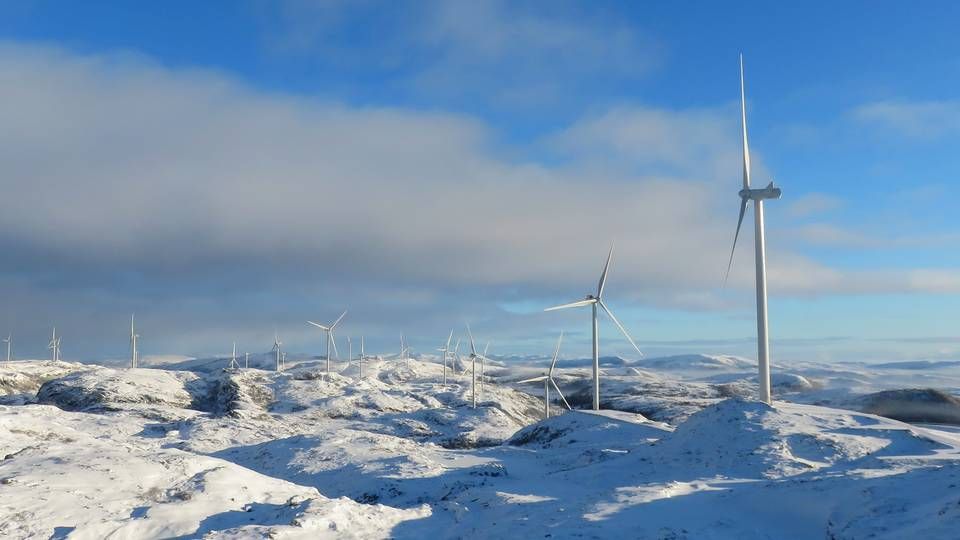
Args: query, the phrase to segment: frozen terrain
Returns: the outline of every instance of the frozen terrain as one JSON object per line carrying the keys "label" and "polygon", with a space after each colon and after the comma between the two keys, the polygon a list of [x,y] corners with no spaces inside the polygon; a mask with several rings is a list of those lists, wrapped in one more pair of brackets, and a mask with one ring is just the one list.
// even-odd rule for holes
{"label": "frozen terrain", "polygon": [[[462,361],[445,386],[436,358],[366,361],[362,380],[357,365],[339,362],[328,376],[321,360],[289,358],[287,371],[276,373],[270,355],[256,355],[249,369],[225,370],[223,359],[173,359],[135,370],[46,361],[21,361],[0,365],[0,538],[610,538],[954,538],[960,524],[960,433],[960,365],[950,362],[774,366],[776,403],[772,407],[749,399],[755,392],[754,363],[738,357],[694,355],[641,360],[604,359],[602,412],[566,411],[553,402],[554,417],[543,421],[542,385],[516,382],[543,373],[545,362],[535,359],[487,365],[477,408],[473,408],[468,363]],[[568,359],[561,363],[557,381],[575,408],[589,404],[589,364]]]}

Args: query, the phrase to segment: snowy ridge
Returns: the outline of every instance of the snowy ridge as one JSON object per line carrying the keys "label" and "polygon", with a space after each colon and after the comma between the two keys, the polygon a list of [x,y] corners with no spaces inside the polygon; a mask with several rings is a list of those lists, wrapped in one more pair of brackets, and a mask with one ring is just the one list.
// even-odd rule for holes
{"label": "snowy ridge", "polygon": [[[543,371],[541,364],[489,368],[474,410],[470,374],[450,373],[444,386],[441,365],[431,360],[372,359],[364,363],[362,380],[357,363],[335,362],[329,375],[322,360],[291,362],[288,371],[117,369],[67,364],[23,363],[21,375],[40,385],[26,405],[0,406],[0,476],[0,527],[3,538],[263,538],[479,538],[580,537],[753,538],[857,538],[950,537],[960,523],[955,486],[960,479],[960,436],[947,430],[914,426],[870,414],[782,401],[771,406],[746,399],[756,391],[753,369],[734,361],[721,368],[703,368],[704,354],[673,364],[683,368],[659,371],[646,366],[606,366],[602,386],[603,406],[616,410],[566,412],[553,402],[553,418],[543,421],[542,385],[517,385],[513,382]],[[853,395],[837,381],[857,381],[853,388],[876,389],[879,381],[891,382],[887,371],[810,364],[777,374],[779,396],[801,401],[827,401],[863,408],[876,403],[954,405],[952,396],[921,391]],[[560,369],[556,380],[573,404],[588,402],[588,369]],[[910,382],[918,370],[898,370]]]}

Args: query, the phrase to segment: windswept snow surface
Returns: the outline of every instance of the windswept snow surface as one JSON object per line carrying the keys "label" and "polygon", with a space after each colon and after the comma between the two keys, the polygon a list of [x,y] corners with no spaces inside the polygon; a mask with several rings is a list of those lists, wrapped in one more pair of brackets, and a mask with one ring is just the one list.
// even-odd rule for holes
{"label": "windswept snow surface", "polygon": [[[432,359],[368,360],[359,378],[359,365],[338,363],[329,375],[322,360],[292,358],[283,374],[259,369],[225,370],[209,361],[179,360],[160,369],[119,369],[32,360],[0,366],[0,538],[692,538],[954,538],[960,524],[960,435],[957,428],[912,425],[850,409],[950,412],[960,367],[950,364],[777,366],[774,383],[779,400],[772,406],[747,399],[756,392],[754,364],[739,357],[689,356],[605,363],[602,393],[604,407],[615,410],[567,412],[555,401],[550,419],[543,420],[542,385],[515,382],[543,372],[543,362],[490,364],[474,410],[467,361],[442,385],[442,367]],[[588,366],[572,360],[555,377],[572,404],[589,403]],[[930,386],[943,393],[901,389]]]}

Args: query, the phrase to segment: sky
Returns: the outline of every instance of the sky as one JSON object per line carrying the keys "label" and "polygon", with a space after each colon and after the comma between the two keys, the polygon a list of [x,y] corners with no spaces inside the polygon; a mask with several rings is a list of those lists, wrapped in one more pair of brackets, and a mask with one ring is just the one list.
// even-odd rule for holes
{"label": "sky", "polygon": [[[467,321],[493,354],[547,355],[558,332],[567,331],[563,356],[589,354],[589,311],[541,312],[544,307],[581,298],[594,289],[609,248],[616,245],[605,298],[647,356],[694,353],[755,355],[752,228],[745,226],[728,283],[723,280],[736,221],[740,180],[738,54],[743,53],[754,182],[776,181],[785,195],[766,205],[772,361],[869,361],[958,357],[957,308],[960,291],[960,222],[956,209],[960,152],[960,42],[954,30],[960,7],[956,2],[737,2],[646,2],[366,1],[0,2],[0,329],[13,333],[15,356],[44,357],[52,326],[62,335],[64,359],[107,362],[127,356],[129,315],[136,311],[142,356],[223,354],[235,340],[242,351],[268,351],[277,332],[288,350],[320,354],[324,337],[304,320],[331,321],[348,309],[339,338],[364,336],[373,352],[394,353],[403,332],[416,352],[431,353]],[[601,325],[601,354],[637,355],[606,319]]]}

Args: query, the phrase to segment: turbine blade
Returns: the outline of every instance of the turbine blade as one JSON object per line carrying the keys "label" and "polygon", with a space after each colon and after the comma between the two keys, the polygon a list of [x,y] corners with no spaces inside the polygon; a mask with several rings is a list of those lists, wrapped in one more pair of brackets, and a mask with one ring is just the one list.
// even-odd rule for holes
{"label": "turbine blade", "polygon": [[548,376],[544,375],[545,376],[540,376],[532,378],[519,381],[518,381],[514,384],[523,384],[535,382],[540,382],[548,378]]}
{"label": "turbine blade", "polygon": [[551,376],[550,380],[551,384],[560,396],[563,402],[568,409],[569,410],[573,410],[565,398],[565,397],[559,387]]}
{"label": "turbine blade", "polygon": [[750,177],[751,167],[747,131],[745,104],[745,92],[743,62],[743,57],[741,52],[740,57],[740,75],[741,97],[741,110],[742,132],[743,164],[743,189],[750,189]]}
{"label": "turbine blade", "polygon": [[453,330],[452,328],[449,334],[448,339],[444,348],[444,350],[448,350],[450,346],[450,341],[452,340]]}
{"label": "turbine blade", "polygon": [[587,299],[556,306],[544,309],[545,312],[557,310],[570,308],[579,307],[590,305],[596,302],[596,299],[589,298],[591,299]]}
{"label": "turbine blade", "polygon": [[742,198],[739,213],[738,221],[735,233],[733,244],[728,262],[728,267],[725,275],[724,282],[725,284],[727,282],[732,265],[732,263],[739,234],[744,217],[748,200],[747,198]]}
{"label": "turbine blade", "polygon": [[346,309],[336,320],[330,327],[331,330],[337,327],[337,326],[345,316],[347,313]]}
{"label": "turbine blade", "polygon": [[612,243],[608,255],[601,277],[599,281],[598,286],[597,298],[602,298],[602,295],[610,264],[614,247]]}
{"label": "turbine blade", "polygon": [[563,331],[561,331],[556,347],[552,362],[549,370],[548,374],[552,377],[553,372],[558,359],[558,356],[563,337]]}
{"label": "turbine blade", "polygon": [[642,357],[643,354],[639,348],[623,326],[604,303],[600,300],[599,304],[601,307],[616,325],[627,339],[635,349]]}
{"label": "turbine blade", "polygon": [[318,323],[311,321],[308,320],[307,323],[314,326],[319,328],[325,331],[329,331],[330,329],[328,327]]}
{"label": "turbine blade", "polygon": [[335,336],[332,331],[330,331],[330,339],[333,349],[334,353],[334,357],[339,360],[339,354],[337,350],[336,341],[336,340]]}
{"label": "turbine blade", "polygon": [[489,349],[490,343],[491,342],[487,342],[484,349],[482,356],[485,358]]}
{"label": "turbine blade", "polygon": [[466,323],[466,328],[468,333],[470,344],[471,350],[471,354],[472,356],[476,356],[475,342],[474,341],[470,327],[468,323]]}

